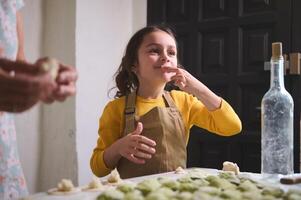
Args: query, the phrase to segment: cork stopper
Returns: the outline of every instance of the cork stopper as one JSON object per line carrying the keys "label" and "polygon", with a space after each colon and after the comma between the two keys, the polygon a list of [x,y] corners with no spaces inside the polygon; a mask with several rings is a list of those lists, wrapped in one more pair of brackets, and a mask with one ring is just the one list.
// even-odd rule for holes
{"label": "cork stopper", "polygon": [[272,44],[272,59],[278,59],[282,58],[282,43],[280,42],[275,42],[273,43]]}

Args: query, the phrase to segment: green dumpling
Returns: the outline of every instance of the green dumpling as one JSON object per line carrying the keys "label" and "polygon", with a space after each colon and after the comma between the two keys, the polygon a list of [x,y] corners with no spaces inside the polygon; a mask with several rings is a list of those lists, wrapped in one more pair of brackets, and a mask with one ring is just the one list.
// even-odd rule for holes
{"label": "green dumpling", "polygon": [[122,200],[124,198],[124,194],[118,190],[113,189],[109,189],[105,191],[97,197],[97,200]]}
{"label": "green dumpling", "polygon": [[211,196],[211,195],[207,193],[203,193],[199,191],[198,191],[194,193],[193,196],[193,200],[222,200],[222,198],[218,196]]}
{"label": "green dumpling", "polygon": [[209,184],[210,183],[206,180],[202,178],[203,179],[197,179],[192,181],[193,183],[200,187],[204,186],[208,186]]}
{"label": "green dumpling", "polygon": [[192,182],[184,182],[186,183],[181,183],[179,187],[179,191],[181,192],[185,191],[193,193],[194,191],[198,190],[199,186],[196,184]]}
{"label": "green dumpling", "polygon": [[136,190],[129,192],[125,194],[124,199],[125,200],[144,200],[143,194],[140,192],[142,191]]}
{"label": "green dumpling", "polygon": [[208,194],[212,196],[219,196],[221,192],[221,189],[219,188],[208,186],[203,186],[205,187],[200,187],[197,192],[204,193]]}
{"label": "green dumpling", "polygon": [[178,190],[180,185],[181,184],[177,181],[169,178],[160,178],[162,179],[158,179],[158,180],[161,184],[164,188],[165,187],[169,188],[173,190]]}
{"label": "green dumpling", "polygon": [[241,192],[237,190],[225,190],[221,192],[220,197],[224,198],[225,199],[237,200],[241,200],[242,198]]}
{"label": "green dumpling", "polygon": [[290,200],[300,200],[301,198],[301,196],[297,194],[293,193],[289,194],[288,194],[285,199]]}
{"label": "green dumpling", "polygon": [[156,192],[152,192],[150,193],[146,196],[145,200],[168,200],[171,198],[169,197],[164,195],[164,194]]}
{"label": "green dumpling", "polygon": [[179,192],[181,193],[177,193],[170,199],[175,200],[192,200],[193,198],[193,194],[189,192]]}
{"label": "green dumpling", "polygon": [[230,171],[222,171],[221,173],[220,171],[218,177],[224,179],[225,179],[232,183],[237,185],[240,184],[240,180],[234,172]]}
{"label": "green dumpling", "polygon": [[268,195],[273,196],[279,198],[283,196],[284,195],[284,191],[280,188],[274,187],[265,187],[264,189],[263,187],[262,195],[265,195],[263,196]]}
{"label": "green dumpling", "polygon": [[203,193],[198,191],[193,194],[193,199],[207,200],[211,200],[212,198],[212,196],[206,193]]}
{"label": "green dumpling", "polygon": [[122,183],[118,185],[116,189],[124,193],[127,193],[133,191],[135,188],[135,184],[133,183]]}
{"label": "green dumpling", "polygon": [[192,182],[192,178],[191,180],[190,176],[184,176],[176,180],[179,182],[182,183],[188,183]]}
{"label": "green dumpling", "polygon": [[137,184],[136,188],[142,192],[144,196],[151,192],[156,190],[161,187],[161,185],[157,179],[148,179],[146,180],[145,180]]}
{"label": "green dumpling", "polygon": [[297,194],[297,195],[301,196],[301,190],[291,189],[290,188],[287,192],[287,195],[293,194]]}
{"label": "green dumpling", "polygon": [[217,177],[219,176],[214,176],[213,175],[206,177],[206,179],[209,183],[209,185],[215,187],[223,189],[236,189],[236,186],[228,181],[224,179]]}
{"label": "green dumpling", "polygon": [[225,179],[229,179],[236,178],[236,176],[234,172],[230,171],[223,171],[219,172],[218,176],[221,178]]}
{"label": "green dumpling", "polygon": [[262,196],[259,191],[257,192],[252,191],[248,191],[246,192],[242,192],[242,199],[247,200],[258,200],[262,198]]}
{"label": "green dumpling", "polygon": [[243,192],[250,191],[250,192],[254,191],[252,192],[257,192],[259,190],[255,184],[248,180],[243,181],[240,185],[238,185],[237,189]]}
{"label": "green dumpling", "polygon": [[192,169],[188,172],[188,176],[192,179],[198,179],[207,177],[209,175],[208,172],[204,171],[203,169],[195,168],[193,169]]}
{"label": "green dumpling", "polygon": [[266,195],[262,196],[261,200],[282,200],[282,198],[275,198],[274,196],[270,195]]}
{"label": "green dumpling", "polygon": [[171,197],[175,195],[175,193],[172,189],[164,187],[162,187],[160,188],[155,191],[156,193],[160,193],[168,197]]}

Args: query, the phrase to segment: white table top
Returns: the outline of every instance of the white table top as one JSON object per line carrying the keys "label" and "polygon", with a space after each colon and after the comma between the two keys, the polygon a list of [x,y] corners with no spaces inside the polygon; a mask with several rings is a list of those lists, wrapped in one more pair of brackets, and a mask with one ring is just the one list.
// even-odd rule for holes
{"label": "white table top", "polygon": [[[49,195],[48,193],[44,192],[31,195],[23,199],[26,200],[96,200],[97,196],[102,193],[100,192],[87,192],[83,191],[75,194],[65,195]],[[244,175],[247,177],[259,182],[267,184],[270,184],[274,186],[279,187],[286,191],[289,189],[294,189],[301,190],[301,184],[289,185],[284,185],[279,182],[281,175],[276,177],[269,178],[263,177],[263,175],[257,173],[241,172],[240,175]],[[166,172],[168,173],[157,174],[139,177],[128,179],[123,180],[137,183],[147,179],[161,177],[169,177],[167,178],[177,179],[181,177],[187,175],[185,174],[177,174],[174,172]],[[200,170],[209,175],[214,174],[212,175],[216,174],[220,171],[215,169],[201,168],[189,168],[191,169],[187,169],[184,171],[188,172],[192,170]],[[107,177],[104,177],[100,179],[104,183]],[[115,187],[113,186],[106,186],[107,188],[110,187]],[[301,174],[294,174],[297,175],[301,175]]]}

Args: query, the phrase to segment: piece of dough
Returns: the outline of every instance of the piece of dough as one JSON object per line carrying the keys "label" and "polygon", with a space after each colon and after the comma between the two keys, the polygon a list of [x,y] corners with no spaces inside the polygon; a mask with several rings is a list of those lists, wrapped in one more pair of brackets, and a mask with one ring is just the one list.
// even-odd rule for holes
{"label": "piece of dough", "polygon": [[122,180],[120,177],[120,175],[116,168],[113,170],[112,171],[108,177],[107,182],[110,184],[117,184],[121,182]]}
{"label": "piece of dough", "polygon": [[99,178],[95,177],[93,177],[91,182],[90,182],[88,186],[85,187],[81,190],[94,192],[99,191],[100,191],[104,189],[104,187]]}
{"label": "piece of dough", "polygon": [[74,187],[74,186],[71,180],[67,179],[63,179],[57,184],[57,188],[55,188],[48,190],[48,194],[55,195],[67,195],[76,193],[81,191],[81,189],[79,188]]}
{"label": "piece of dough", "polygon": [[223,164],[223,166],[222,170],[225,171],[231,171],[235,173],[236,175],[240,173],[240,171],[238,165],[235,163],[227,161],[226,160]]}
{"label": "piece of dough", "polygon": [[183,174],[187,172],[180,166],[176,168],[175,173],[176,174]]}
{"label": "piece of dough", "polygon": [[43,72],[49,72],[52,78],[55,80],[58,74],[59,64],[59,63],[56,59],[52,58],[45,58],[45,60],[43,60],[41,64],[41,68]]}

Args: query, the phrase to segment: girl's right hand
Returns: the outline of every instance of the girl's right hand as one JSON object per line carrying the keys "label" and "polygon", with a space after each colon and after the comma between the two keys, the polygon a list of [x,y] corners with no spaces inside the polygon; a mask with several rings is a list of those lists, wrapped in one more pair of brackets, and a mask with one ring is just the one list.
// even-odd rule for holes
{"label": "girl's right hand", "polygon": [[138,122],[136,129],[136,130],[124,137],[119,140],[119,144],[118,153],[122,156],[133,162],[137,164],[143,164],[145,163],[145,159],[150,159],[155,152],[155,148],[156,142],[146,137],[141,135],[143,128],[142,122]]}

